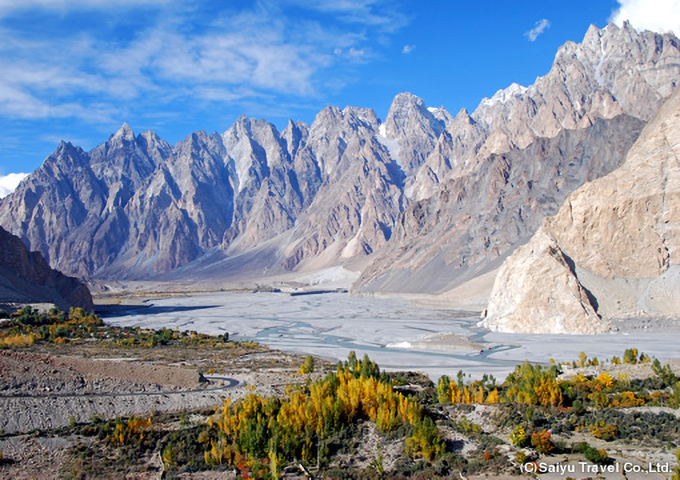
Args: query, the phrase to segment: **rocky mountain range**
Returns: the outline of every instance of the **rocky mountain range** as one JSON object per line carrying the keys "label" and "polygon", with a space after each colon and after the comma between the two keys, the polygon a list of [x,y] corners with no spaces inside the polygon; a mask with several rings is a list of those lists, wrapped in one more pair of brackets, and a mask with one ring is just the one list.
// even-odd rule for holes
{"label": "rocky mountain range", "polygon": [[52,266],[75,276],[109,279],[256,279],[286,272],[305,272],[340,265],[363,273],[354,287],[359,292],[442,293],[494,271],[514,250],[532,237],[545,217],[556,213],[566,197],[583,184],[608,174],[622,164],[631,145],[680,80],[680,43],[673,35],[637,31],[630,24],[589,29],[582,43],[566,43],[558,52],[550,72],[528,87],[513,85],[484,100],[472,114],[462,109],[455,117],[443,108],[427,108],[422,99],[406,92],[396,96],[384,122],[371,109],[326,107],[311,124],[290,121],[282,132],[266,121],[243,117],[223,133],[196,132],[172,146],[150,131],[135,135],[127,123],[104,143],[88,152],[64,142],[11,195],[0,201],[0,224],[44,255]]}
{"label": "rocky mountain range", "polygon": [[428,192],[435,192],[409,206],[395,228],[394,238],[362,274],[357,285],[362,292],[445,292],[498,267],[504,258],[531,237],[544,217],[555,213],[566,196],[581,184],[605,174],[620,165],[644,123],[648,122],[680,80],[679,43],[675,37],[635,31],[628,23],[621,28],[611,25],[601,30],[591,26],[581,44],[568,43],[560,48],[550,72],[526,89],[516,84],[481,102],[471,115],[460,112],[449,128],[450,136],[442,135],[439,143],[418,173]]}
{"label": "rocky mountain range", "polygon": [[666,316],[680,314],[680,298],[676,295],[680,284],[680,133],[680,89],[665,104],[655,119],[646,126],[621,167],[604,177],[584,185],[569,196],[556,215],[547,219],[528,243],[519,248],[503,264],[495,281],[483,326],[497,331],[547,333],[600,333],[611,328],[606,318],[643,315]]}
{"label": "rocky mountain range", "polygon": [[50,268],[40,253],[36,252],[29,252],[20,239],[0,227],[0,307],[6,308],[11,311],[17,306],[24,304],[53,304],[66,311],[71,307],[80,307],[89,310],[93,309],[92,297],[87,287],[77,279],[66,276]]}

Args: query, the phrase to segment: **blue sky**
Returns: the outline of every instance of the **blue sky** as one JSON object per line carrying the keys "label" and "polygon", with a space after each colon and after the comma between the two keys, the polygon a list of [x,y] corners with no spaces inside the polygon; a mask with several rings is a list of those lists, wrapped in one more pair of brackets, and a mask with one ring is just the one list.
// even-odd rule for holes
{"label": "blue sky", "polygon": [[[263,0],[257,1],[101,0],[0,0],[0,196],[7,173],[34,171],[63,138],[88,150],[107,139],[126,120],[137,133],[151,128],[173,144],[197,130],[224,132],[241,114],[266,119],[283,128],[289,118],[310,123],[325,105],[372,107],[384,119],[394,95],[407,90],[423,98],[429,106],[444,106],[454,114],[462,107],[472,111],[482,99],[515,82],[528,86],[549,70],[558,47],[568,40],[580,42],[590,24],[603,27],[612,19],[630,18],[634,23],[661,4],[677,13],[678,0],[477,1],[437,0]],[[670,28],[658,12],[645,22],[661,21],[659,28]]]}

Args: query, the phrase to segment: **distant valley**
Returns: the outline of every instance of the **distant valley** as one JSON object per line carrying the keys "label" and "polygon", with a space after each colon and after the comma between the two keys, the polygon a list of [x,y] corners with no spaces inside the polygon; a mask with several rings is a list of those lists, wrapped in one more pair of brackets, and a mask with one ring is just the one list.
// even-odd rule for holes
{"label": "distant valley", "polygon": [[[528,88],[514,84],[482,101],[473,113],[462,110],[454,116],[443,108],[428,108],[420,98],[407,92],[396,96],[384,122],[371,109],[326,107],[310,125],[291,120],[282,132],[266,121],[243,117],[223,133],[196,132],[173,146],[151,131],[136,134],[126,123],[103,144],[87,152],[65,141],[12,194],[0,201],[0,224],[62,272],[98,282],[165,281],[260,284],[271,285],[274,279],[323,278],[327,271],[360,294],[429,296],[441,305],[485,310],[499,266],[521,246],[529,242],[546,218],[557,214],[565,200],[580,187],[619,169],[647,123],[652,120],[680,81],[680,43],[674,35],[638,32],[627,22],[623,27],[589,28],[582,43],[567,43],[558,50],[552,69]],[[672,247],[656,277],[670,270],[676,261]],[[631,305],[605,310],[606,315],[629,314],[638,307]],[[593,319],[599,318],[598,304],[590,303]],[[669,306],[662,314],[679,314]]]}

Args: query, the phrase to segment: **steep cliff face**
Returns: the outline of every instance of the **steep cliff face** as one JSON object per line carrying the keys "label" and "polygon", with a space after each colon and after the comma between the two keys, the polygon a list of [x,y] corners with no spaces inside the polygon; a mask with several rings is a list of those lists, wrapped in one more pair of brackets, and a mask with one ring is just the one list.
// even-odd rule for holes
{"label": "steep cliff face", "polygon": [[421,99],[409,93],[397,94],[383,123],[371,109],[328,107],[319,113],[312,125],[291,121],[281,133],[269,122],[243,117],[222,134],[197,131],[173,147],[150,131],[135,135],[127,124],[90,153],[65,142],[9,196],[0,201],[0,223],[33,249],[40,251],[52,266],[67,273],[113,279],[175,278],[178,272],[198,278],[209,268],[212,276],[259,275],[351,264],[355,269],[374,259],[356,287],[364,291],[441,292],[498,267],[503,259],[535,232],[544,216],[554,214],[568,193],[617,167],[641,129],[680,79],[680,50],[676,37],[611,26],[601,30],[591,27],[581,44],[568,43],[558,51],[552,70],[530,87],[512,86],[483,101],[472,115],[463,109],[454,117],[443,108],[428,108]]}
{"label": "steep cliff face", "polygon": [[[680,316],[680,302],[674,293],[680,284],[680,90],[669,99],[654,120],[647,125],[621,167],[604,177],[585,185],[569,196],[555,216],[547,219],[538,234],[524,247],[505,262],[496,280],[483,325],[492,329],[504,331],[527,331],[545,333],[590,333],[601,330],[605,323],[595,315],[595,310],[604,317],[646,314]],[[549,256],[566,259],[560,267],[549,269],[539,268],[548,261]],[[566,275],[569,279],[569,289],[555,280]],[[559,329],[557,316],[566,316]],[[588,290],[589,295],[574,295]],[[569,302],[571,308],[560,311]]]}
{"label": "steep cliff face", "polygon": [[72,306],[93,310],[92,298],[89,291],[85,285],[77,279],[66,276],[50,268],[40,253],[36,252],[29,252],[21,240],[0,227],[0,304],[8,304],[12,306],[28,303],[52,303],[65,310]]}
{"label": "steep cliff face", "polygon": [[362,274],[355,286],[363,291],[429,293],[446,291],[493,269],[519,245],[526,242],[536,230],[545,216],[555,214],[567,195],[584,183],[606,174],[618,167],[643,126],[643,121],[624,115],[610,120],[598,120],[592,127],[576,130],[565,130],[552,139],[537,139],[527,148],[489,156],[476,174],[454,178],[440,185],[433,197],[415,203],[408,207],[396,225],[392,239],[378,257]]}
{"label": "steep cliff face", "polygon": [[559,49],[550,72],[528,88],[515,84],[482,102],[472,115],[462,110],[449,124],[409,185],[411,198],[417,201],[404,213],[387,248],[380,252],[355,286],[359,291],[424,292],[441,292],[498,267],[503,259],[535,232],[544,216],[554,214],[566,195],[582,184],[608,172],[620,165],[644,123],[650,119],[680,80],[680,47],[675,36],[635,31],[628,23],[621,28],[611,25],[601,30],[591,26],[581,44],[570,42]]}
{"label": "steep cliff face", "polygon": [[[390,237],[395,220],[403,210],[405,200],[402,193],[403,174],[397,163],[391,160],[385,147],[375,137],[380,123],[372,110],[347,107],[343,111],[330,107],[320,113],[311,126],[308,141],[301,154],[321,160],[319,167],[323,181],[318,188],[315,198],[300,216],[292,235],[293,239],[285,251],[287,268],[292,268],[306,259],[314,259],[314,266],[325,266],[343,259],[366,255],[383,246]],[[323,253],[323,258],[315,258]]]}

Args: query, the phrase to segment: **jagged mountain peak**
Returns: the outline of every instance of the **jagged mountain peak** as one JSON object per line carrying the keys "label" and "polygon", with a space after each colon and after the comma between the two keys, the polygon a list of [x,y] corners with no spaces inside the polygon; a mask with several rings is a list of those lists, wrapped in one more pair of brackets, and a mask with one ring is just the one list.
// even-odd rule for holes
{"label": "jagged mountain peak", "polygon": [[385,146],[393,160],[399,165],[406,175],[414,174],[423,163],[436,144],[437,140],[448,124],[452,123],[452,117],[443,107],[435,109],[428,109],[424,101],[419,97],[408,92],[404,92],[395,96],[385,121],[380,126],[378,140]]}
{"label": "jagged mountain peak", "polygon": [[343,137],[353,132],[364,129],[370,132],[379,128],[379,122],[377,116],[374,110],[370,108],[366,108],[350,106],[341,109],[337,106],[329,105],[320,111],[316,116],[309,128],[310,135],[314,138],[321,138],[336,134]]}
{"label": "jagged mountain peak", "polygon": [[175,154],[189,153],[205,148],[211,148],[208,146],[216,142],[220,145],[222,145],[222,140],[220,135],[216,132],[209,134],[204,130],[200,130],[192,133],[183,140],[177,143],[174,149]]}
{"label": "jagged mountain peak", "polygon": [[401,107],[403,108],[407,108],[411,106],[415,106],[419,108],[425,108],[425,103],[422,98],[410,92],[402,92],[397,94],[394,98],[392,103],[392,107],[397,108]]}
{"label": "jagged mountain peak", "polygon": [[82,165],[85,154],[82,148],[78,146],[74,146],[71,142],[62,140],[53,153],[48,156],[44,161],[41,168],[49,168],[51,169],[55,167],[61,169],[62,167],[67,168],[76,168]]}
{"label": "jagged mountain peak", "polygon": [[309,125],[302,121],[294,121],[290,118],[286,127],[282,132],[282,137],[289,134],[283,132],[300,132],[309,130]]}
{"label": "jagged mountain peak", "polygon": [[457,114],[455,118],[455,122],[458,124],[462,123],[469,124],[474,124],[475,122],[473,118],[470,115],[467,109],[465,108],[461,108],[461,109]]}
{"label": "jagged mountain peak", "polygon": [[281,138],[285,140],[288,153],[291,159],[295,158],[299,150],[304,144],[309,132],[309,126],[301,121],[294,122],[290,119],[285,129],[281,133]]}
{"label": "jagged mountain peak", "polygon": [[509,87],[499,90],[490,98],[484,98],[481,102],[481,104],[488,107],[492,107],[498,103],[505,104],[510,100],[514,98],[521,98],[527,90],[528,88],[516,83],[512,83]]}
{"label": "jagged mountain peak", "polygon": [[121,139],[126,140],[132,142],[136,139],[133,131],[131,127],[129,126],[127,122],[124,122],[122,126],[119,128],[115,134],[111,136],[110,140],[114,140],[113,141]]}
{"label": "jagged mountain peak", "polygon": [[52,156],[58,155],[62,155],[69,152],[83,152],[82,148],[78,146],[74,146],[70,141],[61,140]]}
{"label": "jagged mountain peak", "polygon": [[449,113],[442,107],[435,109],[428,109],[424,101],[419,97],[408,92],[397,94],[394,99],[386,117],[384,131],[388,137],[394,138],[406,135],[411,135],[418,131],[422,132],[427,130],[429,135],[435,138],[443,131],[446,126],[446,120],[451,118]]}
{"label": "jagged mountain peak", "polygon": [[272,137],[278,139],[280,135],[275,125],[265,120],[241,115],[233,125],[222,134],[223,138],[245,139],[246,138],[262,138],[263,136]]}
{"label": "jagged mountain peak", "polygon": [[370,108],[353,107],[347,106],[342,110],[343,118],[354,128],[362,127],[374,130],[378,130],[379,122],[377,116],[374,110]]}
{"label": "jagged mountain peak", "polygon": [[343,112],[339,107],[332,105],[328,105],[317,114],[310,126],[310,132],[315,132],[322,135],[327,132],[335,128],[343,123],[345,119]]}
{"label": "jagged mountain peak", "polygon": [[431,128],[437,137],[445,127],[444,121],[438,119],[426,106],[424,101],[419,97],[409,92],[404,92],[395,96],[385,121],[385,129],[387,136],[392,137],[398,136],[413,128]]}

